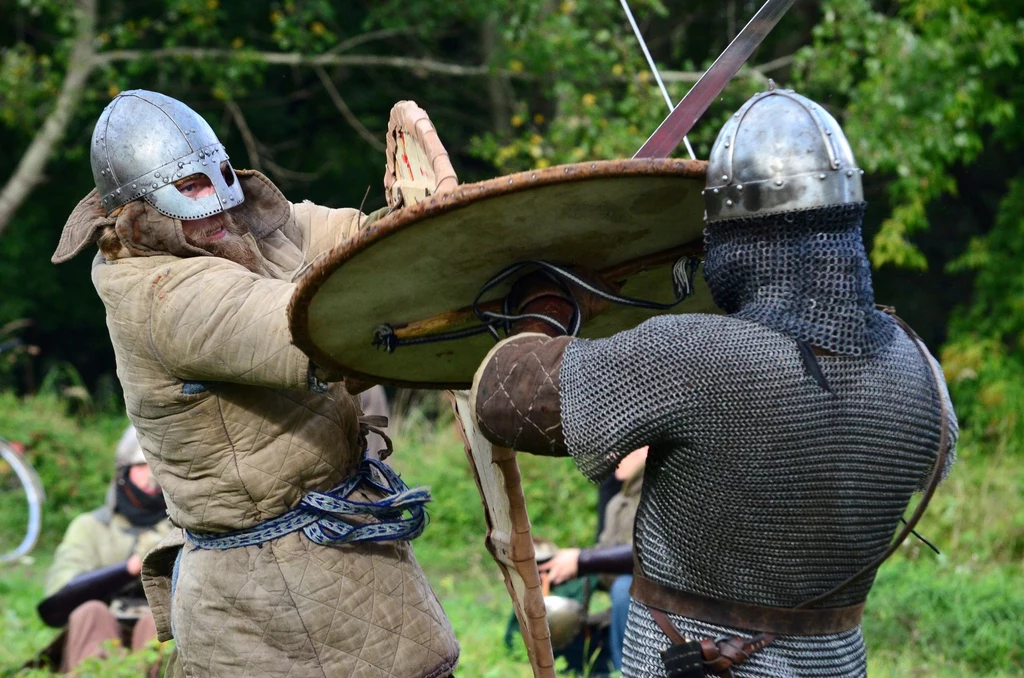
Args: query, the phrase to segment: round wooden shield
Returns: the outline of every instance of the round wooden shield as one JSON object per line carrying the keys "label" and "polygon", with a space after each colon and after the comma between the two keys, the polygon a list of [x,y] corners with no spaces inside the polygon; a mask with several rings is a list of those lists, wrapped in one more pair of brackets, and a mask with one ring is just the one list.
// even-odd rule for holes
{"label": "round wooden shield", "polygon": [[[417,338],[479,325],[470,307],[481,287],[506,266],[520,261],[537,259],[596,272],[608,283],[622,283],[621,294],[661,302],[673,300],[672,266],[680,257],[700,255],[704,222],[702,197],[706,168],[705,162],[673,159],[648,159],[589,162],[536,170],[460,186],[391,213],[314,263],[299,283],[289,309],[293,341],[318,364],[365,381],[417,388],[466,388],[494,339],[487,333],[456,340],[400,346],[392,352],[373,347],[376,328],[389,324],[399,339]],[[607,337],[660,313],[716,312],[702,275],[697,275],[694,295],[667,312],[613,305],[584,324],[580,337]],[[483,299],[495,307],[509,290],[508,284],[493,288]]]}

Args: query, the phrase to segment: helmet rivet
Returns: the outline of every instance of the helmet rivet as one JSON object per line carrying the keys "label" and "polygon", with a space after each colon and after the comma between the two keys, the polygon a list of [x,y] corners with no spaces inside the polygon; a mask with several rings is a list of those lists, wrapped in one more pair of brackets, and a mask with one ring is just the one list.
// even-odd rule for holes
{"label": "helmet rivet", "polygon": [[132,187],[133,189],[137,188],[137,184],[134,184],[133,182]]}
{"label": "helmet rivet", "polygon": [[783,184],[783,180],[779,179],[775,181],[775,185],[778,186],[782,186]]}
{"label": "helmet rivet", "polygon": [[826,179],[826,175],[825,173],[821,173],[818,178],[821,180],[825,180]]}
{"label": "helmet rivet", "polygon": [[728,175],[723,175],[722,178],[723,181],[728,181],[729,179]]}
{"label": "helmet rivet", "polygon": [[852,177],[854,173],[853,170],[849,170],[846,172],[846,176],[848,177]]}
{"label": "helmet rivet", "polygon": [[717,194],[719,193],[719,189],[716,188],[712,190],[713,194]]}
{"label": "helmet rivet", "polygon": [[743,190],[743,186],[742,184],[738,184],[736,187],[736,190],[741,192]]}
{"label": "helmet rivet", "polygon": [[862,174],[863,176],[865,172],[862,168],[860,171],[861,176]]}
{"label": "helmet rivet", "polygon": [[177,172],[176,175],[179,179],[182,175],[182,173],[181,172]]}
{"label": "helmet rivet", "polygon": [[725,148],[729,148],[730,146],[730,142],[727,141],[723,143]]}
{"label": "helmet rivet", "polygon": [[157,182],[153,182],[152,184],[152,188],[156,188],[158,187],[158,183]]}
{"label": "helmet rivet", "polygon": [[201,166],[205,166],[207,165],[207,161],[203,160],[201,164],[203,165]]}
{"label": "helmet rivet", "polygon": [[726,205],[728,206],[732,206],[733,205],[733,201],[731,199],[727,199],[726,201]]}
{"label": "helmet rivet", "polygon": [[195,128],[192,128],[191,131],[193,134],[197,132],[196,131]]}

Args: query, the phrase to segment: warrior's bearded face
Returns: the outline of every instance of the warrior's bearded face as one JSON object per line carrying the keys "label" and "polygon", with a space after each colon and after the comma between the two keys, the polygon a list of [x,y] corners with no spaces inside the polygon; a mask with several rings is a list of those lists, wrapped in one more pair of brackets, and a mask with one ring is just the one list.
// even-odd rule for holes
{"label": "warrior's bearded face", "polygon": [[[182,221],[182,231],[189,244],[207,251],[216,256],[233,261],[256,273],[267,274],[264,259],[251,239],[244,237],[248,232],[246,225],[229,212],[222,212],[209,217]],[[188,197],[201,198],[214,193],[215,189],[208,177],[202,174],[197,174],[178,181],[175,185],[179,192]]]}

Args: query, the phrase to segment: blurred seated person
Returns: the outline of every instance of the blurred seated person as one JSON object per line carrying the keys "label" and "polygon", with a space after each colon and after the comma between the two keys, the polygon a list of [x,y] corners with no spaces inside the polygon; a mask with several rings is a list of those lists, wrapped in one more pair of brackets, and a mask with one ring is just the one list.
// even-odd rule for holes
{"label": "blurred seated person", "polygon": [[76,517],[70,524],[57,550],[46,580],[46,597],[36,608],[40,616],[48,626],[65,627],[64,631],[43,654],[63,673],[71,672],[82,660],[94,656],[105,657],[103,644],[113,639],[134,651],[156,638],[155,622],[146,602],[141,584],[142,557],[171,530],[161,489],[151,474],[134,429],[131,425],[122,436],[116,451],[115,472],[104,506]]}
{"label": "blurred seated person", "polygon": [[612,607],[608,641],[612,662],[616,670],[621,670],[623,646],[630,599],[629,590],[632,582],[633,560],[632,546],[634,522],[639,503],[648,448],[643,447],[627,455],[616,468],[615,477],[623,482],[622,489],[608,502],[604,515],[604,528],[595,547],[586,549],[574,548],[561,549],[549,560],[538,566],[541,573],[547,575],[554,586],[579,576],[598,574],[603,585],[609,589]]}

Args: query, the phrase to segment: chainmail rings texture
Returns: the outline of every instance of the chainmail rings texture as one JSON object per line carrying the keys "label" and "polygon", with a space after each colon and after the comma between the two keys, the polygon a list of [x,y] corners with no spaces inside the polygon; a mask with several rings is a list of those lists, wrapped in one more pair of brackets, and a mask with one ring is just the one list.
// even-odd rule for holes
{"label": "chainmail rings texture", "polygon": [[862,240],[861,224],[867,203],[843,204],[805,210],[730,219],[709,223],[706,228],[704,274],[717,305],[727,313],[765,325],[800,340],[841,355],[870,355],[885,347],[898,329],[893,320],[875,309],[869,266]]}
{"label": "chainmail rings texture", "polygon": [[[579,468],[591,479],[602,479],[633,449],[649,443],[650,449],[636,527],[636,543],[643,573],[664,585],[714,598],[789,608],[832,588],[885,551],[912,494],[925,483],[938,453],[941,411],[928,369],[910,338],[900,331],[868,356],[830,355],[817,358],[834,394],[824,391],[807,372],[794,339],[767,326],[738,317],[697,315],[661,316],[608,339],[569,343],[560,373],[562,414],[566,443]],[[865,672],[863,643],[859,629],[837,635],[782,638],[735,671],[737,676],[860,676]],[[631,611],[623,676],[664,676],[658,653],[669,642],[648,615]],[[873,580],[873,573],[826,602],[830,607],[863,602]],[[704,637],[735,631],[675,618],[681,631]],[[951,419],[951,451],[957,427]]]}

